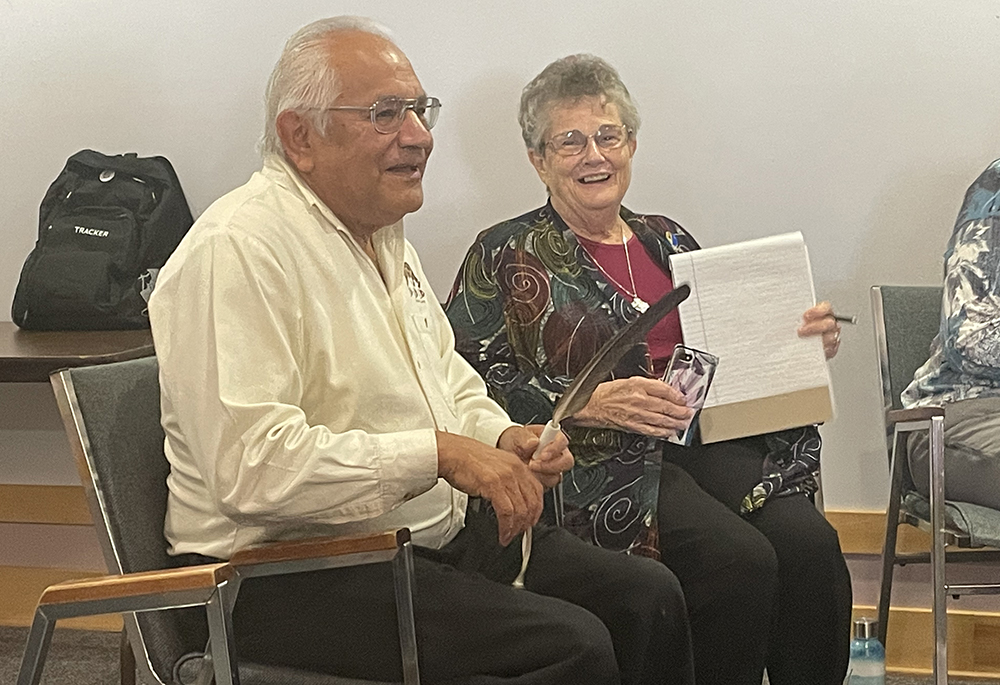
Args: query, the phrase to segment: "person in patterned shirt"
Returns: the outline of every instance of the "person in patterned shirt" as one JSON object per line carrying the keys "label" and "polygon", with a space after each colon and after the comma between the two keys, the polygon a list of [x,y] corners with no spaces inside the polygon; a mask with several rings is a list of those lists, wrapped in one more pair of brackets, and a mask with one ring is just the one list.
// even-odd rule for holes
{"label": "person in patterned shirt", "polygon": [[[944,431],[947,499],[1000,509],[1000,163],[999,159],[991,163],[968,189],[944,256],[944,285],[940,331],[931,344],[929,358],[900,397],[904,407],[947,406]],[[910,470],[916,489],[928,495],[928,437],[915,432],[909,439],[908,450]]]}
{"label": "person in patterned shirt", "polygon": [[[646,344],[635,347],[566,428],[577,464],[565,475],[566,527],[600,547],[659,557],[680,579],[689,608],[698,685],[759,685],[765,665],[772,685],[840,685],[846,672],[851,604],[850,578],[836,534],[806,496],[815,491],[821,438],[815,425],[723,443],[687,447],[663,441],[693,417],[680,394],[659,379],[676,343],[682,342],[679,320],[674,312],[651,331]],[[620,205],[630,181],[640,116],[613,66],[591,55],[574,55],[553,62],[523,90],[519,119],[529,158],[551,196],[547,205],[483,231],[472,246],[457,277],[446,311],[456,334],[456,347],[485,379],[493,397],[519,422],[544,423],[570,382],[608,338],[674,287],[666,264],[669,254],[700,247],[680,225],[664,216],[639,214]],[[807,310],[800,334],[822,335],[828,358],[836,354],[840,333],[828,303]]]}

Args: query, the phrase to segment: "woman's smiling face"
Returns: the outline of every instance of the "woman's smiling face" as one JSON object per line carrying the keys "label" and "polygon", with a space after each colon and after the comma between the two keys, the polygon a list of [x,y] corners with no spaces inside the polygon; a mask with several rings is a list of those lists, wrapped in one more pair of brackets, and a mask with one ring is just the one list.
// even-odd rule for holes
{"label": "woman's smiling face", "polygon": [[544,140],[549,141],[570,131],[576,130],[588,137],[585,148],[576,155],[564,156],[557,153],[550,141],[546,143],[543,151],[529,150],[529,157],[539,176],[550,192],[555,210],[569,221],[571,217],[585,218],[592,212],[614,208],[616,212],[629,186],[631,177],[631,162],[636,146],[635,138],[629,132],[627,143],[615,149],[601,149],[593,138],[600,127],[606,125],[621,126],[622,122],[617,106],[600,97],[595,96],[551,105],[548,114],[548,129]]}

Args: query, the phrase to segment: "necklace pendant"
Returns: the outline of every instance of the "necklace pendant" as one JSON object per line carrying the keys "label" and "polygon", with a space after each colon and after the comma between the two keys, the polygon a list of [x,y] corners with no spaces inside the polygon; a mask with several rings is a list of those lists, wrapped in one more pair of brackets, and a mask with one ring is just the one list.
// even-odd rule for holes
{"label": "necklace pendant", "polygon": [[650,305],[645,301],[636,295],[631,301],[631,305],[634,309],[640,313],[644,313],[648,310]]}

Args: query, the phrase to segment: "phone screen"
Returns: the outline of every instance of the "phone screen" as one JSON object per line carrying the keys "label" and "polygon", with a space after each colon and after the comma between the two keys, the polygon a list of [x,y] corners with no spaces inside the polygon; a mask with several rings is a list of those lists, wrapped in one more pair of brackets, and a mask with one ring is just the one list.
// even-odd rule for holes
{"label": "phone screen", "polygon": [[667,440],[678,444],[690,445],[699,413],[705,402],[719,359],[710,353],[678,344],[674,350],[662,379],[666,383],[684,395],[686,405],[696,412],[686,428]]}

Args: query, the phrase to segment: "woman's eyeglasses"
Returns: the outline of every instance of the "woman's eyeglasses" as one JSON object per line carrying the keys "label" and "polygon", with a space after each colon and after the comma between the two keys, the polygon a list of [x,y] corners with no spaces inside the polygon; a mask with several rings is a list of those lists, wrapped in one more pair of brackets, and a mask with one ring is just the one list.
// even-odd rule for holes
{"label": "woman's eyeglasses", "polygon": [[592,137],[599,150],[613,150],[619,148],[625,144],[631,135],[631,130],[623,125],[604,124],[591,137],[578,130],[572,130],[560,133],[549,139],[546,144],[552,147],[557,154],[568,157],[580,154],[588,146],[588,142]]}

